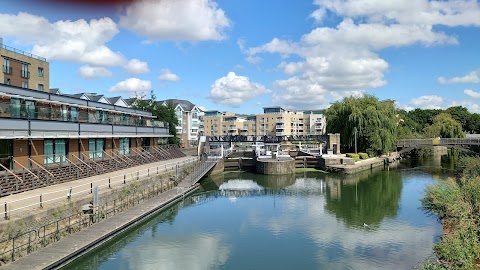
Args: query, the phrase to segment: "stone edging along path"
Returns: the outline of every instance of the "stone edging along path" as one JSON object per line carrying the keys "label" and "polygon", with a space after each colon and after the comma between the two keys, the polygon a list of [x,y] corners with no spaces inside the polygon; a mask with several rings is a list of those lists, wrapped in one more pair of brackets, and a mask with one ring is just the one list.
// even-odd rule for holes
{"label": "stone edging along path", "polygon": [[153,215],[182,199],[199,188],[199,183],[180,192],[175,188],[171,189],[125,211],[76,233],[64,238],[18,260],[2,267],[2,269],[10,269],[14,270],[23,269],[27,269],[31,270],[38,269],[56,269],[65,265],[89,251],[94,249],[100,245],[126,230],[132,226]]}

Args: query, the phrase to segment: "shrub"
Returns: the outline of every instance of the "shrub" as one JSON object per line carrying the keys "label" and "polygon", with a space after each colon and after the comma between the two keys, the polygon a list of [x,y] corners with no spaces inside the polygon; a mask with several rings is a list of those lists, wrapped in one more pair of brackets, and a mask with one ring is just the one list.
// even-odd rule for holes
{"label": "shrub", "polygon": [[346,156],[354,159],[355,161],[355,162],[360,160],[360,156],[357,154],[351,153],[347,153]]}
{"label": "shrub", "polygon": [[368,159],[369,157],[369,155],[365,153],[358,153],[358,154],[360,158],[360,159],[365,160],[363,159]]}

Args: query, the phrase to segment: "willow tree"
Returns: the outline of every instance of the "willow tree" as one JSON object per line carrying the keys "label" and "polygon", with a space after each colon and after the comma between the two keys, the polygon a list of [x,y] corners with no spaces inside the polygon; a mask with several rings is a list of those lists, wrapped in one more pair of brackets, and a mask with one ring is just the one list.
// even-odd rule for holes
{"label": "willow tree", "polygon": [[432,125],[428,126],[424,129],[424,133],[431,138],[435,137],[450,138],[463,138],[464,134],[462,130],[462,126],[459,122],[452,118],[451,114],[445,113],[441,113],[435,117]]}
{"label": "willow tree", "polygon": [[357,143],[357,150],[366,152],[372,155],[378,155],[393,150],[397,139],[396,130],[400,120],[396,113],[396,109],[393,100],[380,101],[375,97],[370,95],[366,95],[362,97],[349,97],[335,103],[329,108],[325,112],[327,119],[327,132],[332,133],[341,133],[341,144],[349,151],[353,150],[355,146],[355,136]]}

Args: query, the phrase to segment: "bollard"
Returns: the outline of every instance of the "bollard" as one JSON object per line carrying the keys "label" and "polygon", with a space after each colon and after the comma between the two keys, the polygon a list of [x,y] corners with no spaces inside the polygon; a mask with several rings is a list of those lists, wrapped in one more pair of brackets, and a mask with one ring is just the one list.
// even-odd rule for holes
{"label": "bollard", "polygon": [[91,193],[93,193],[93,183],[91,181]]}
{"label": "bollard", "polygon": [[124,184],[126,184],[126,175],[124,175]]}
{"label": "bollard", "polygon": [[109,176],[109,190],[111,187],[111,178]]}
{"label": "bollard", "polygon": [[149,176],[149,173],[150,169],[148,167],[147,172],[147,176]]}
{"label": "bollard", "polygon": [[40,196],[40,208],[43,208],[43,197],[42,199],[43,195],[41,193]]}
{"label": "bollard", "polygon": [[8,220],[7,206],[7,202],[4,203],[5,215],[5,220]]}

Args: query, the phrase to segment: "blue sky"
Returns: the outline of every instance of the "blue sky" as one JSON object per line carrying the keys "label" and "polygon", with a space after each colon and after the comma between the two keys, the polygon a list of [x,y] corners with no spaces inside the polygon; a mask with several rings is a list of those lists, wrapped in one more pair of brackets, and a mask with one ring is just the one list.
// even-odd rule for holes
{"label": "blue sky", "polygon": [[412,0],[312,0],[308,1],[288,0],[139,0],[111,7],[63,6],[54,1],[4,0],[0,12],[0,34],[6,44],[47,58],[50,63],[51,85],[65,93],[94,92],[112,96],[128,97],[154,90],[158,99],[178,98],[187,99],[204,108],[231,111],[239,113],[258,113],[266,106],[282,106],[294,109],[323,109],[335,101],[351,95],[373,94],[381,99],[395,99],[400,108],[444,108],[457,105],[465,106],[472,112],[480,112],[480,2],[468,0],[444,1]]}

